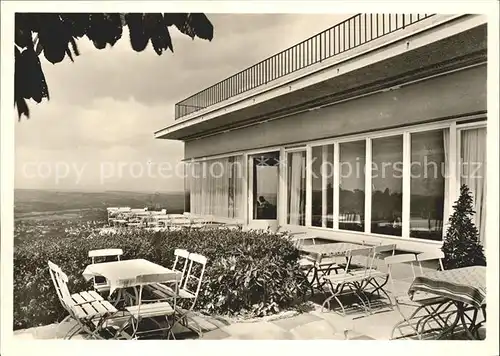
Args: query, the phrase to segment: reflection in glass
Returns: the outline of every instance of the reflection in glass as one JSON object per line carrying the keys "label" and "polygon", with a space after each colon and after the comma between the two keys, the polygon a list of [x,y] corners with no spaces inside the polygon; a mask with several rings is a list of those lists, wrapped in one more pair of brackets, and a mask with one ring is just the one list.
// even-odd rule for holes
{"label": "reflection in glass", "polygon": [[350,142],[340,144],[340,162],[339,213],[339,229],[358,231],[364,231],[365,181],[365,177],[364,170],[365,166],[366,140]]}
{"label": "reflection in glass", "polygon": [[374,139],[372,141],[372,198],[371,221],[371,232],[373,233],[397,236],[402,236],[402,186],[403,136],[398,136]]}
{"label": "reflection in glass", "polygon": [[410,208],[410,236],[414,238],[434,240],[438,241],[442,240],[444,203],[445,199],[445,187],[446,181],[444,177],[447,162],[444,147],[448,145],[449,135],[449,131],[440,130],[411,134],[411,185]]}
{"label": "reflection in glass", "polygon": [[333,166],[334,158],[333,154],[334,150],[334,145],[317,146],[312,147],[312,161],[311,165],[312,173],[312,226],[324,227],[333,228],[333,177],[334,173]]}
{"label": "reflection in glass", "polygon": [[256,155],[252,157],[253,181],[253,205],[254,209],[253,214],[253,219],[264,220],[275,220],[277,217],[277,205],[279,174],[279,152],[273,152],[269,153]]}

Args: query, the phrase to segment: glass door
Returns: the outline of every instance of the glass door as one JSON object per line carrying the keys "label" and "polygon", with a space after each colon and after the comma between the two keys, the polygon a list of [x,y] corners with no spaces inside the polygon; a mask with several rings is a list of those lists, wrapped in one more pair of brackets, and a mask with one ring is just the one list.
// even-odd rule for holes
{"label": "glass door", "polygon": [[261,221],[264,225],[266,221],[270,223],[268,226],[277,224],[279,181],[279,173],[280,151],[252,155],[249,158],[249,221]]}

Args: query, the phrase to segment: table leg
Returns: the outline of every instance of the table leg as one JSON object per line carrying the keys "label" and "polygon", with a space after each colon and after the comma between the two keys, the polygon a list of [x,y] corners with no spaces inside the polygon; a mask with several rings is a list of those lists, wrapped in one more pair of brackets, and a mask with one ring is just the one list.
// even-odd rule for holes
{"label": "table leg", "polygon": [[457,325],[460,320],[460,312],[457,308],[456,315],[456,316],[453,322],[449,327],[444,329],[436,338],[437,340],[441,340],[442,339],[447,335],[453,335],[453,332]]}
{"label": "table leg", "polygon": [[466,334],[469,339],[473,340],[477,340],[478,338],[472,333],[477,333],[480,324],[476,325],[476,321],[478,313],[478,309],[474,309],[474,313],[472,319],[468,319],[470,320],[470,326],[467,326],[466,317],[468,318],[466,314],[467,309],[464,303],[456,303],[458,307],[456,308],[460,310],[460,317],[462,325]]}

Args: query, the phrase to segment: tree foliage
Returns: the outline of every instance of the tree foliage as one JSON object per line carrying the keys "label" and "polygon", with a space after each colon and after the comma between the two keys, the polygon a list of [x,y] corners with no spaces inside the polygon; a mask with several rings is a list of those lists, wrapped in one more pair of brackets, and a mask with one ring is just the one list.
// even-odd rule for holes
{"label": "tree foliage", "polygon": [[449,221],[449,225],[442,249],[445,255],[444,261],[443,261],[445,269],[451,269],[477,265],[486,266],[486,259],[484,254],[483,247],[480,243],[478,237],[478,231],[471,218],[474,213],[473,208],[473,202],[471,194],[467,185],[462,185],[459,198],[453,207],[454,211]]}
{"label": "tree foliage", "polygon": [[43,98],[49,99],[49,92],[41,64],[39,56],[43,55],[50,63],[55,64],[64,60],[66,56],[72,61],[80,54],[77,45],[77,40],[86,36],[97,49],[104,49],[108,45],[113,46],[122,37],[123,27],[128,25],[131,47],[138,52],[144,51],[150,41],[155,52],[159,55],[168,50],[173,51],[173,46],[168,27],[174,26],[182,33],[194,39],[196,37],[207,40],[213,40],[213,26],[205,15],[200,13],[48,13],[15,13],[15,75],[14,104],[17,108],[19,120],[23,114],[29,118],[29,110],[26,100],[32,99],[39,104]]}

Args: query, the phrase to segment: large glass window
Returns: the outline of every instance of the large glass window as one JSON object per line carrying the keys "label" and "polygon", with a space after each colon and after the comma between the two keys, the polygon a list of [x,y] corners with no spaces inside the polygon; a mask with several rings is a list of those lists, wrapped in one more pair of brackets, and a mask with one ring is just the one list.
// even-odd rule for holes
{"label": "large glass window", "polygon": [[443,217],[445,197],[445,175],[447,162],[444,147],[448,145],[449,135],[448,130],[437,130],[411,134],[411,179],[410,214],[410,236],[414,238],[426,239],[442,241],[443,225]]}
{"label": "large glass window", "polygon": [[339,229],[358,231],[364,231],[365,187],[365,170],[366,140],[361,141],[349,142],[340,144],[340,163],[339,215]]}
{"label": "large glass window", "polygon": [[306,151],[299,151],[297,152],[291,152],[287,154],[287,223],[293,225],[305,225],[305,208],[306,186]]}
{"label": "large glass window", "polygon": [[316,146],[312,148],[312,160],[311,164],[312,174],[312,211],[311,222],[312,226],[333,228],[333,200],[334,154],[334,145],[326,145],[324,146]]}
{"label": "large glass window", "polygon": [[189,189],[189,200],[191,213],[202,215],[211,215],[219,217],[238,218],[243,218],[243,212],[242,205],[243,201],[242,182],[242,157],[238,156],[200,162],[192,162],[187,165],[188,171],[186,174],[186,189]]}
{"label": "large glass window", "polygon": [[371,232],[373,233],[398,236],[402,236],[402,191],[403,185],[402,181],[403,155],[403,135],[374,139],[372,141],[372,187]]}

